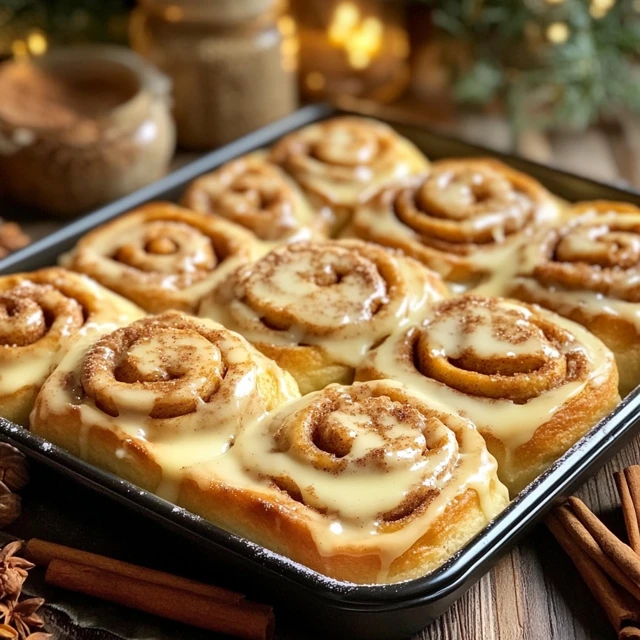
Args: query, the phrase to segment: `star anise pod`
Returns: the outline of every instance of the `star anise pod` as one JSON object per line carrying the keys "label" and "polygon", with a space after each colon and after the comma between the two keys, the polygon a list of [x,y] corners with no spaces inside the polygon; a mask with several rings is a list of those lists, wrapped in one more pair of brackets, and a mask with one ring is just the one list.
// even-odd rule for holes
{"label": "star anise pod", "polygon": [[27,571],[33,567],[34,564],[23,558],[14,555],[22,548],[22,541],[17,540],[6,545],[0,552],[0,600],[4,601],[13,599],[17,600],[27,575]]}
{"label": "star anise pod", "polygon": [[16,629],[19,640],[25,640],[34,632],[42,629],[44,625],[44,621],[41,616],[37,614],[37,610],[41,607],[44,602],[44,598],[28,598],[17,603],[12,607],[8,616],[5,620],[5,624],[8,624]]}
{"label": "star anise pod", "polygon": [[16,448],[6,443],[0,443],[0,482],[2,482],[12,491],[19,491],[26,485],[29,479],[26,457]]}

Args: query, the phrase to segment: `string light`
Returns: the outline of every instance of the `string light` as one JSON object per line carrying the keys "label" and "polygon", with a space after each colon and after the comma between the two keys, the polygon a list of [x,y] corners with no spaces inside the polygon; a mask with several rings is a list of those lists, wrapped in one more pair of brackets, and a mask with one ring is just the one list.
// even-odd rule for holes
{"label": "string light", "polygon": [[605,16],[609,11],[615,4],[616,0],[592,0],[589,11],[591,16],[595,19],[599,19]]}
{"label": "string light", "polygon": [[48,46],[48,42],[46,36],[42,32],[38,31],[32,31],[28,36],[26,41],[29,52],[33,55],[38,56],[44,54],[47,50]]}
{"label": "string light", "polygon": [[565,42],[568,40],[570,33],[569,28],[567,24],[562,22],[557,22],[550,24],[547,28],[546,35],[549,41],[556,44],[560,44]]}
{"label": "string light", "polygon": [[293,36],[296,31],[296,27],[295,22],[291,16],[287,15],[282,15],[278,20],[278,26],[281,33],[284,37]]}
{"label": "string light", "polygon": [[383,25],[378,18],[371,16],[363,18],[358,7],[351,2],[343,2],[336,9],[328,31],[329,40],[334,45],[344,49],[351,66],[357,69],[363,69],[370,65],[372,59],[381,50],[383,37]]}

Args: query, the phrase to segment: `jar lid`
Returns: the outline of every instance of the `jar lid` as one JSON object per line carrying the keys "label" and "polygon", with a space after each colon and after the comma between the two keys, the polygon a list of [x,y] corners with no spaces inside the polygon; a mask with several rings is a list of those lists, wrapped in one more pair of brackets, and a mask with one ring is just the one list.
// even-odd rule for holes
{"label": "jar lid", "polygon": [[140,4],[147,10],[171,22],[187,21],[192,22],[206,22],[222,26],[238,24],[246,21],[255,19],[266,13],[271,13],[281,0],[144,0],[139,0]]}

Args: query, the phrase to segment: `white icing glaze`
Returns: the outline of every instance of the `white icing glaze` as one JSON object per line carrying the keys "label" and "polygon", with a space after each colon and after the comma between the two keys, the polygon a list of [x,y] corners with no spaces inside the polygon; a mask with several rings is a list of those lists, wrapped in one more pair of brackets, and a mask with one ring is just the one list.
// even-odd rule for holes
{"label": "white icing glaze", "polygon": [[281,164],[304,188],[331,203],[351,207],[369,198],[387,182],[424,171],[428,165],[428,161],[413,144],[399,136],[389,126],[364,118],[342,117],[306,127],[282,140],[274,149],[272,158]]}
{"label": "white icing glaze", "polygon": [[634,303],[613,299],[601,293],[585,290],[573,290],[558,286],[544,287],[533,278],[525,277],[515,277],[512,282],[512,286],[520,288],[533,300],[538,304],[552,308],[558,313],[565,316],[570,316],[576,309],[587,316],[594,318],[603,315],[622,319],[630,323],[640,335],[640,303]]}
{"label": "white icing glaze", "polygon": [[[195,477],[202,480],[214,473],[239,486],[260,486],[269,495],[278,496],[268,480],[289,477],[300,492],[302,501],[309,507],[304,513],[320,553],[329,556],[337,552],[358,555],[379,554],[381,561],[379,580],[383,581],[392,562],[410,548],[437,521],[450,503],[470,489],[476,492],[487,520],[492,519],[507,503],[506,489],[496,480],[496,462],[488,453],[482,439],[470,423],[431,403],[425,405],[400,384],[389,380],[345,387],[334,385],[294,401],[266,421],[254,423],[243,430],[230,453],[196,470]],[[392,512],[417,490],[429,492],[428,507],[409,514],[399,527],[388,527],[383,514]],[[349,442],[349,451],[339,458],[316,446],[303,431],[324,419],[320,429],[331,435]],[[321,407],[327,394],[337,399],[338,408],[319,418],[313,407]]]}
{"label": "white icing glaze", "polygon": [[0,279],[0,395],[10,395],[25,387],[41,385],[79,333],[91,330],[92,326],[103,324],[110,326],[137,319],[145,314],[136,306],[108,291],[84,276],[54,268],[41,270],[32,274],[18,274]]}
{"label": "white icing glaze", "polygon": [[529,242],[535,230],[558,220],[562,214],[562,207],[559,201],[540,187],[530,186],[533,192],[522,191],[497,169],[495,165],[483,160],[470,159],[439,162],[433,165],[433,172],[427,176],[399,182],[357,209],[353,223],[346,233],[388,246],[399,247],[437,271],[446,279],[452,280],[454,291],[458,293],[472,288],[479,294],[503,295],[506,282],[516,273],[518,266],[517,255],[521,246]]}
{"label": "white icing glaze", "polygon": [[[223,402],[200,402],[196,411],[179,417],[180,427],[171,419],[152,419],[145,416],[154,405],[150,398],[119,399],[119,416],[108,415],[77,384],[98,346],[119,333],[82,336],[46,383],[32,418],[34,431],[77,410],[83,427],[78,437],[81,457],[91,457],[92,429],[101,428],[116,432],[120,442],[113,459],[125,462],[134,450],[139,454],[140,444],[161,468],[163,477],[155,492],[167,500],[178,501],[182,479],[191,477],[206,487],[213,479],[281,504],[285,497],[274,481],[286,474],[300,490],[300,499],[308,506],[286,507],[300,510],[321,554],[377,555],[380,559],[379,581],[384,581],[393,561],[406,551],[435,524],[453,500],[473,490],[488,522],[507,504],[506,489],[497,481],[495,460],[488,453],[481,437],[469,422],[415,396],[402,385],[389,381],[342,387],[334,385],[323,391],[296,400],[283,376],[278,377],[285,406],[268,416],[265,400],[257,393],[256,378],[276,366],[236,335],[207,319],[190,321],[215,332],[215,344],[227,369],[221,385],[231,385]],[[192,335],[162,338],[162,329],[157,326],[128,350],[130,363],[143,378],[162,378],[175,360],[174,349],[189,351],[196,343],[201,356],[207,352]],[[307,421],[316,419],[313,407],[322,405],[324,396],[332,394],[337,403],[325,411],[323,423],[326,444],[318,444],[313,425],[305,432]],[[389,515],[417,496],[417,504],[406,506],[406,517]],[[349,450],[334,456],[332,449],[346,442]],[[198,364],[189,375],[198,377]],[[118,362],[126,361],[126,355],[119,355]],[[116,396],[121,390],[108,388]],[[239,374],[229,372],[239,366]]]}
{"label": "white icing glaze", "polygon": [[[464,392],[426,375],[416,368],[413,355],[407,352],[407,331],[395,334],[373,352],[364,363],[382,376],[399,380],[428,397],[430,401],[452,408],[472,420],[481,432],[491,434],[504,443],[509,452],[529,441],[537,430],[589,384],[598,385],[604,383],[610,374],[612,366],[612,355],[598,339],[576,323],[541,309],[537,310],[536,314],[559,327],[575,338],[560,347],[549,342],[541,331],[534,330],[521,342],[510,341],[509,336],[496,336],[490,324],[490,309],[473,309],[480,322],[465,333],[465,316],[445,316],[443,322],[438,322],[436,332],[429,332],[428,345],[434,355],[445,360],[459,358],[469,350],[481,359],[502,358],[517,360],[525,356],[537,363],[565,358],[571,353],[579,353],[588,363],[588,374],[581,378],[555,385],[523,403],[518,403],[506,398],[485,397]],[[524,306],[512,301],[500,301],[500,308],[515,311],[520,319],[514,319],[514,324],[528,325],[533,313]],[[485,376],[486,384],[501,389],[500,376]],[[408,330],[410,336],[429,328],[430,324],[428,319],[424,329],[416,328]],[[530,375],[537,375],[538,365]]]}
{"label": "white icing glaze", "polygon": [[[612,204],[612,209],[608,210],[605,203],[600,203],[601,208],[589,209],[589,202],[578,208],[587,211],[571,219],[566,225],[540,235],[536,241],[522,248],[517,275],[510,281],[510,291],[520,291],[522,296],[549,307],[563,315],[570,316],[576,311],[587,317],[609,316],[625,320],[640,333],[640,304],[637,292],[640,281],[640,213],[627,205]],[[617,211],[615,206],[621,206],[623,210]]]}
{"label": "white icing glaze", "polygon": [[152,311],[174,308],[190,311],[202,296],[239,265],[262,254],[268,249],[246,230],[222,218],[202,216],[170,204],[153,203],[125,215],[96,229],[82,238],[74,250],[63,258],[64,264],[75,270],[88,274],[105,286],[126,296]]}
{"label": "white icing glaze", "polygon": [[275,244],[282,241],[298,241],[310,239],[326,226],[326,218],[314,212],[296,184],[280,167],[268,161],[265,151],[261,151],[244,156],[224,165],[219,169],[196,180],[188,189],[183,203],[191,209],[224,217],[250,230],[263,241]]}
{"label": "white icing glaze", "polygon": [[[280,401],[295,397],[294,386],[271,360],[264,357],[239,336],[210,321],[170,313],[134,323],[150,333],[141,333],[124,354],[115,354],[115,360],[121,368],[124,361],[134,371],[119,375],[136,376],[130,382],[110,380],[108,372],[88,365],[92,356],[108,356],[112,344],[97,340],[97,335],[82,336],[45,384],[37,408],[36,433],[38,423],[46,423],[48,416],[64,416],[73,405],[79,410],[83,428],[79,438],[82,458],[90,457],[91,430],[96,427],[114,431],[124,440],[138,441],[163,470],[162,490],[163,497],[171,498],[184,468],[225,453],[233,443],[237,433],[248,423],[263,419],[273,398],[264,397],[257,386],[259,376],[270,374],[275,386],[271,392],[279,395]],[[168,416],[149,417],[159,402],[170,411]],[[117,407],[118,415],[111,415],[103,410],[106,400]],[[116,458],[123,459],[128,456],[126,448],[117,449]],[[98,334],[109,339],[114,335],[102,329]],[[92,395],[93,384],[99,389],[99,396]],[[76,382],[72,385],[66,382],[71,374]],[[195,397],[195,409],[187,407]]]}
{"label": "white icing glaze", "polygon": [[354,241],[334,241],[321,243],[301,243],[274,250],[259,262],[241,269],[204,299],[200,308],[200,315],[211,318],[241,333],[252,342],[279,345],[316,345],[322,347],[338,362],[355,367],[372,344],[409,322],[425,306],[443,297],[443,291],[436,276],[414,261],[388,252],[378,247]]}

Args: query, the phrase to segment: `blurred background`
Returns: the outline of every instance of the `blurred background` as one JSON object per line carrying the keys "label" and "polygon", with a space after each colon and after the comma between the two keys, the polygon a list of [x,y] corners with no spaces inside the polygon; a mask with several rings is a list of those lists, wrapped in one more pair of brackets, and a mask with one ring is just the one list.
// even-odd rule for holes
{"label": "blurred background", "polygon": [[[73,192],[71,214],[154,179],[169,167],[193,157],[190,153],[211,149],[288,113],[301,103],[328,100],[376,115],[394,114],[500,150],[510,151],[607,181],[640,185],[640,0],[239,0],[0,0],[0,117],[0,181],[24,183],[11,196],[37,207],[58,188],[59,211]],[[42,185],[37,169],[33,180],[24,180],[24,173],[34,172],[32,156],[20,164],[15,158],[36,146],[40,163],[61,156],[82,168],[65,192],[56,184]],[[92,172],[104,182],[106,166],[113,174],[109,193],[92,182]],[[143,93],[148,100],[136,100],[137,111],[117,108]],[[143,169],[136,168],[134,157],[147,151]],[[114,167],[114,156],[130,158],[124,167]],[[140,122],[147,122],[146,136],[139,137]],[[97,44],[117,45],[117,49],[96,49]],[[60,69],[64,70],[66,86],[58,82]],[[101,191],[84,198],[82,191]],[[180,153],[174,157],[174,135]]]}

